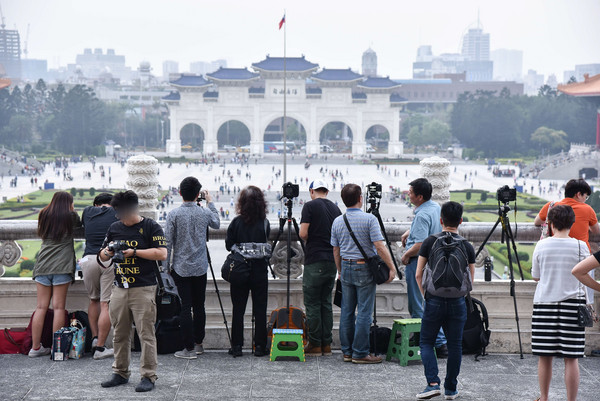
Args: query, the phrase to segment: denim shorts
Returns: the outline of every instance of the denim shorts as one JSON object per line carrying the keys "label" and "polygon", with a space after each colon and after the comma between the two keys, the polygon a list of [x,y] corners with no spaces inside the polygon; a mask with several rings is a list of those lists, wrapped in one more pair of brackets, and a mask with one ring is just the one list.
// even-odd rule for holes
{"label": "denim shorts", "polygon": [[40,275],[35,277],[35,281],[40,284],[47,287],[54,286],[63,285],[72,282],[72,276],[68,274],[51,274],[49,275]]}

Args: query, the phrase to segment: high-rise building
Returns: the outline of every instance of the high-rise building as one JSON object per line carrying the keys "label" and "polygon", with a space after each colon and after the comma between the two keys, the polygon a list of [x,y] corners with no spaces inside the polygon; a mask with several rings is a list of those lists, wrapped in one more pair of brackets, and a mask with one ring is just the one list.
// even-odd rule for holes
{"label": "high-rise building", "polygon": [[497,49],[491,52],[491,58],[493,62],[493,79],[499,81],[521,81],[523,74],[523,53],[521,50],[503,49]]}
{"label": "high-rise building", "polygon": [[377,56],[375,51],[369,48],[362,54],[362,75],[369,77],[369,76],[373,76],[373,77],[377,76]]}
{"label": "high-rise building", "polygon": [[219,59],[209,62],[202,61],[190,62],[190,72],[199,75],[205,75],[208,73],[216,72],[215,71],[222,67],[225,68],[227,67],[227,61],[224,59]]}
{"label": "high-rise building", "polygon": [[534,96],[538,94],[540,87],[544,85],[544,74],[538,74],[537,71],[529,69],[527,73],[523,78],[524,84],[524,90],[526,95]]}
{"label": "high-rise building", "polygon": [[14,79],[21,79],[21,57],[20,36],[18,30],[12,30],[4,29],[4,24],[0,30],[0,65],[4,68],[0,68],[0,76],[5,76]]}
{"label": "high-rise building", "polygon": [[107,49],[106,53],[103,53],[103,50],[99,48],[94,49],[92,53],[92,48],[85,48],[83,54],[76,55],[76,62],[73,64],[68,64],[67,67],[69,74],[79,74],[88,79],[95,79],[108,74],[122,82],[126,82],[131,80],[131,68],[125,65],[125,55],[116,55],[115,49]]}
{"label": "high-rise building", "polygon": [[168,82],[170,74],[175,74],[179,72],[179,63],[175,61],[171,60],[164,60],[162,66],[163,79]]}
{"label": "high-rise building", "polygon": [[470,60],[477,61],[486,61],[490,60],[490,37],[489,33],[484,33],[482,28],[479,27],[475,28],[470,28],[463,38],[462,43],[462,49],[461,54]]}

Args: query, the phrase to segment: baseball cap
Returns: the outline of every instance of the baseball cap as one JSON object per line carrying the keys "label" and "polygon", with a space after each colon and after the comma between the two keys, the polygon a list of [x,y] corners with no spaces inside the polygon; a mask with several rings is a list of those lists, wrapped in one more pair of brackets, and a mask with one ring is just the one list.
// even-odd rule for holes
{"label": "baseball cap", "polygon": [[322,180],[316,180],[310,183],[309,189],[317,189],[322,188],[326,190],[328,190],[328,185]]}

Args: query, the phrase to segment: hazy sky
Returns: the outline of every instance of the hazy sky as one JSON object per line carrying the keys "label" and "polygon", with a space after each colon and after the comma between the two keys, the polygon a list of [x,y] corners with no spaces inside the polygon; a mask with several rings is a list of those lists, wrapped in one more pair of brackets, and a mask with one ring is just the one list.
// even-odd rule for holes
{"label": "hazy sky", "polygon": [[188,70],[190,61],[226,58],[230,67],[250,67],[251,63],[262,60],[266,54],[277,56],[283,55],[283,32],[276,28],[285,8],[287,12],[287,56],[305,56],[322,67],[360,69],[362,51],[371,46],[378,54],[378,74],[399,78],[410,78],[417,47],[422,44],[432,44],[434,53],[459,52],[460,39],[467,27],[477,21],[478,9],[483,29],[491,34],[491,49],[506,48],[524,50],[524,72],[531,68],[546,75],[555,73],[560,83],[564,69],[573,69],[575,64],[600,63],[600,0],[453,0],[409,1],[405,0],[367,1],[344,0],[92,0],[0,0],[7,28],[18,28],[24,42],[26,29],[30,23],[29,57],[47,59],[51,68],[75,62],[75,55],[87,48],[114,48],[118,54],[125,54],[127,65],[136,68],[141,60],[151,61],[155,74],[161,74],[163,60],[171,59],[180,62],[180,71]]}

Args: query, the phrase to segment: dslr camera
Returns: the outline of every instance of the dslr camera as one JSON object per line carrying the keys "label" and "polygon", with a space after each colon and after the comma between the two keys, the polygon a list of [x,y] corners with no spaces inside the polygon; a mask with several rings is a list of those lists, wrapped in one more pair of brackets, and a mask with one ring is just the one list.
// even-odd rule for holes
{"label": "dslr camera", "polygon": [[115,253],[114,254],[111,260],[115,263],[122,263],[126,260],[124,256],[123,251],[130,248],[126,241],[122,240],[112,241],[108,246],[108,250]]}
{"label": "dslr camera", "polygon": [[373,183],[367,185],[367,198],[370,199],[381,199],[382,197],[382,184],[379,184],[375,182],[371,182]]}
{"label": "dslr camera", "polygon": [[294,184],[290,182],[288,182],[282,185],[282,192],[284,198],[291,199],[298,197],[299,195],[299,186],[298,184]]}
{"label": "dslr camera", "polygon": [[499,188],[496,195],[497,201],[505,204],[514,201],[516,201],[517,197],[516,189],[514,188],[510,188],[506,185]]}

